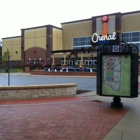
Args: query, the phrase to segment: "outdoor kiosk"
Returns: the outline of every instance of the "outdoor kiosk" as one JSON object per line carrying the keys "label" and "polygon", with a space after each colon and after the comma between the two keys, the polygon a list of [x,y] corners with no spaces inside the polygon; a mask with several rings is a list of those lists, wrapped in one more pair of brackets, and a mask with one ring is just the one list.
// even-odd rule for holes
{"label": "outdoor kiosk", "polygon": [[116,45],[114,44],[103,44],[98,46],[97,51],[97,94],[101,96],[110,96],[114,97],[113,100],[113,102],[111,104],[112,107],[122,107],[123,105],[121,102],[120,96],[121,97],[126,97],[131,98],[138,97],[138,49],[136,45],[134,44],[129,44],[121,42],[120,43]]}

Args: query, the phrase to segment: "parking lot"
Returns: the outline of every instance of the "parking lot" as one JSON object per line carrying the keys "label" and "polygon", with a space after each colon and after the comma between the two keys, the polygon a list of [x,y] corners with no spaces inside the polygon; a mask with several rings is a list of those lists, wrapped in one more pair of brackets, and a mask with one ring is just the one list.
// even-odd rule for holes
{"label": "parking lot", "polygon": [[[66,72],[82,72],[82,68],[66,67],[62,68],[55,67],[57,68],[54,68],[55,71]],[[84,68],[84,72],[97,72],[97,68]],[[51,68],[44,68],[44,71],[51,71]]]}
{"label": "parking lot", "polygon": [[[77,90],[83,90],[96,91],[96,78],[94,77],[84,77],[64,76],[66,77],[62,76],[55,76],[39,75],[32,75],[25,73],[10,73],[10,85],[35,85],[48,84],[52,84],[69,83],[76,83],[77,85]],[[1,86],[5,86],[8,85],[8,74],[6,73],[0,73],[0,84]]]}

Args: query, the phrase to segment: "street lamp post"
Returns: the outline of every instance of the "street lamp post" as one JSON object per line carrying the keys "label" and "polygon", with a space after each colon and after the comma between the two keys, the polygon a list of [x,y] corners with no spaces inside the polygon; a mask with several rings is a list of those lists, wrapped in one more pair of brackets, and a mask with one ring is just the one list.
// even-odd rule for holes
{"label": "street lamp post", "polygon": [[10,62],[9,59],[10,61],[10,56],[8,54],[8,86],[10,86]]}

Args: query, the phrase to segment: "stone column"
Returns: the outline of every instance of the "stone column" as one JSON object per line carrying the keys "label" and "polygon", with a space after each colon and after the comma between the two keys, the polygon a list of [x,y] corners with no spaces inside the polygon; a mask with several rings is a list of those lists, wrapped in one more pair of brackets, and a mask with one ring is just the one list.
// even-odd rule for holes
{"label": "stone column", "polygon": [[52,65],[55,65],[54,58],[54,54],[52,54]]}
{"label": "stone column", "polygon": [[66,53],[64,53],[64,65],[66,65]]}
{"label": "stone column", "polygon": [[84,71],[84,67],[83,58],[83,52],[81,50],[81,59],[80,66],[82,69],[82,71]]}
{"label": "stone column", "polygon": [[66,67],[67,66],[66,61],[66,53],[64,53],[64,65],[63,63],[62,67]]}
{"label": "stone column", "polygon": [[83,63],[83,52],[81,52],[81,60],[80,64],[82,67]]}

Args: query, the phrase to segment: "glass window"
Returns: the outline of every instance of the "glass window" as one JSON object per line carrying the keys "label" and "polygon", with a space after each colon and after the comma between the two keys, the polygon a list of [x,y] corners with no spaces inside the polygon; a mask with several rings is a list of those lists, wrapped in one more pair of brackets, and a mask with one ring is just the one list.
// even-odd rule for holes
{"label": "glass window", "polygon": [[123,41],[126,42],[131,42],[130,38],[123,38]]}
{"label": "glass window", "polygon": [[77,47],[79,45],[77,41],[76,44]]}
{"label": "glass window", "polygon": [[91,41],[92,37],[87,37],[88,41]]}
{"label": "glass window", "polygon": [[93,62],[89,61],[89,65],[93,64],[91,63]]}
{"label": "glass window", "polygon": [[33,64],[33,60],[32,59],[31,64]]}
{"label": "glass window", "polygon": [[29,61],[27,59],[26,64],[29,64]]}
{"label": "glass window", "polygon": [[78,61],[78,64],[80,64],[80,61]]}
{"label": "glass window", "polygon": [[83,40],[80,38],[78,38],[78,42],[81,42]]}
{"label": "glass window", "polygon": [[85,37],[82,37],[81,40],[83,42],[85,42],[86,38],[85,40]]}
{"label": "glass window", "polygon": [[78,46],[81,46],[82,44],[82,42],[80,40],[78,43]]}
{"label": "glass window", "polygon": [[89,44],[87,40],[85,43],[85,45],[88,45]]}
{"label": "glass window", "polygon": [[81,45],[85,45],[85,42],[81,42]]}
{"label": "glass window", "polygon": [[122,36],[124,38],[129,38],[130,37],[130,33],[123,33]]}
{"label": "glass window", "polygon": [[73,42],[76,42],[76,38],[73,38]]}
{"label": "glass window", "polygon": [[132,40],[130,41],[135,42],[140,41],[139,37],[132,37]]}
{"label": "glass window", "polygon": [[91,46],[91,38],[93,37],[81,37],[77,38],[73,38],[73,48],[77,46],[78,47]]}
{"label": "glass window", "polygon": [[135,42],[133,43],[138,42],[140,42],[140,32],[131,32],[127,33],[122,33],[122,38],[124,42],[130,43],[131,41],[131,43]]}
{"label": "glass window", "polygon": [[139,37],[139,32],[133,32],[132,34],[131,32],[132,37]]}
{"label": "glass window", "polygon": [[126,42],[130,42],[131,41],[130,34],[131,33],[123,33],[122,36],[123,41]]}
{"label": "glass window", "polygon": [[73,41],[73,46],[76,46],[76,42]]}

